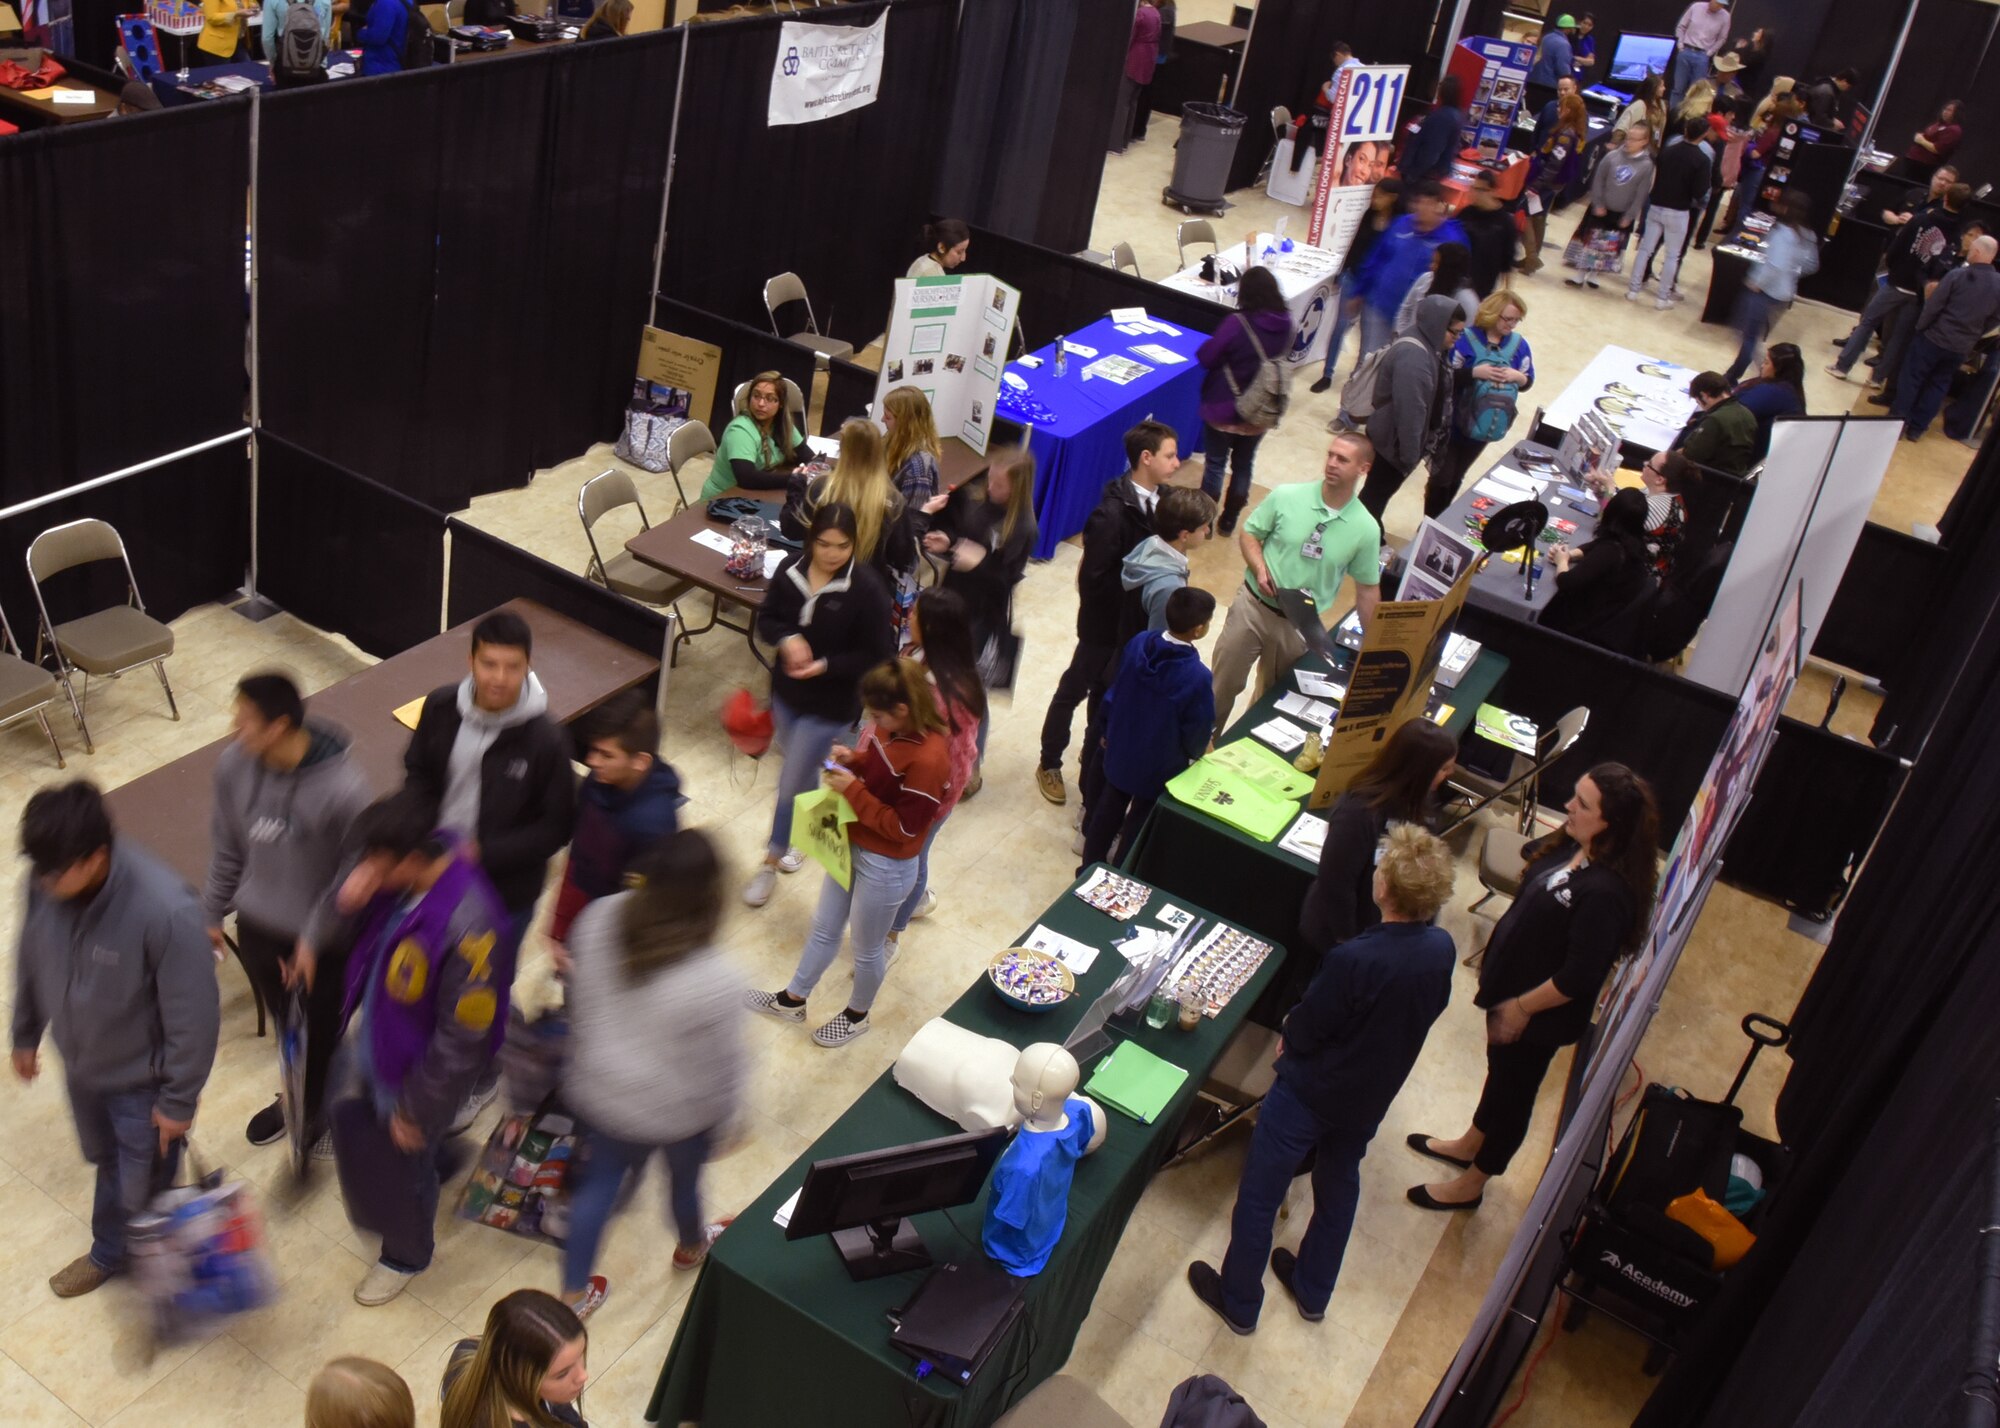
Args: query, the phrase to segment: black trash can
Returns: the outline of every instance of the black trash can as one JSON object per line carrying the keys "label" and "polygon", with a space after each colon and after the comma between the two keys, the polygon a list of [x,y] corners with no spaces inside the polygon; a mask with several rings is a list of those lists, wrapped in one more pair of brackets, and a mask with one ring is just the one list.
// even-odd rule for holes
{"label": "black trash can", "polygon": [[1225,211],[1224,194],[1231,164],[1246,121],[1245,114],[1217,103],[1189,102],[1182,107],[1182,120],[1171,182],[1163,191],[1163,201],[1187,212],[1197,211],[1218,216]]}

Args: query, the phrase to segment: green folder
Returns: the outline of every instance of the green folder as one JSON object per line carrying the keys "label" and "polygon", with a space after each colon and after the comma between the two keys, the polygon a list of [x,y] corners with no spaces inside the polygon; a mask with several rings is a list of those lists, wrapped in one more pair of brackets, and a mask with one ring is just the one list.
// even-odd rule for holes
{"label": "green folder", "polygon": [[1166,785],[1166,791],[1180,801],[1238,829],[1261,842],[1271,842],[1281,835],[1298,813],[1297,803],[1273,796],[1241,774],[1205,758],[1197,761]]}
{"label": "green folder", "polygon": [[1084,1088],[1086,1094],[1143,1123],[1151,1124],[1170,1102],[1188,1076],[1187,1070],[1164,1060],[1134,1042],[1121,1041],[1098,1066]]}

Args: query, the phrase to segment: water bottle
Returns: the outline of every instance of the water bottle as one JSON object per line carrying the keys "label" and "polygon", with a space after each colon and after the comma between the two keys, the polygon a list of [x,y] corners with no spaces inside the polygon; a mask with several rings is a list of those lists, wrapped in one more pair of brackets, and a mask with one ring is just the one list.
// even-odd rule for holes
{"label": "water bottle", "polygon": [[1054,369],[1056,377],[1060,380],[1066,377],[1068,363],[1067,358],[1066,337],[1059,335],[1055,346]]}

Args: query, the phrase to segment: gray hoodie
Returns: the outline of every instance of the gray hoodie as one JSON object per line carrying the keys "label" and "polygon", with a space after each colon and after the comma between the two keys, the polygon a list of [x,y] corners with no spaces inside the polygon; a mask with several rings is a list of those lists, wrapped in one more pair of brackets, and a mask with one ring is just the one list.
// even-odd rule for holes
{"label": "gray hoodie", "polygon": [[1377,375],[1376,406],[1366,422],[1366,433],[1380,457],[1407,474],[1426,457],[1433,433],[1448,419],[1449,378],[1445,366],[1444,339],[1452,320],[1458,315],[1458,304],[1452,297],[1428,296],[1418,304],[1413,333],[1397,337],[1388,350]]}
{"label": "gray hoodie", "polygon": [[232,744],[217,763],[211,827],[212,856],[203,899],[208,925],[216,926],[233,906],[243,921],[287,938],[296,938],[304,929],[317,902],[339,871],[344,842],[356,814],[370,802],[370,790],[360,770],[347,758],[348,737],[338,728],[307,722],[310,744],[300,764],[292,770],[278,771]]}
{"label": "gray hoodie", "polygon": [[1634,156],[1621,147],[1608,150],[1601,157],[1591,179],[1587,196],[1590,206],[1604,208],[1610,219],[1621,222],[1629,218],[1636,219],[1640,207],[1650,193],[1655,170],[1654,158],[1648,150]]}
{"label": "gray hoodie", "polygon": [[568,992],[571,1061],[564,1071],[563,1097],[586,1122],[624,1140],[665,1145],[732,1120],[741,1102],[746,1071],[742,1003],[745,984],[724,954],[712,946],[689,952],[635,986],[625,977],[622,920],[633,894],[624,892],[592,903],[573,924],[569,945],[574,961]]}
{"label": "gray hoodie", "polygon": [[482,759],[501,731],[543,716],[549,708],[546,693],[537,676],[530,670],[515,704],[504,711],[488,712],[476,704],[472,677],[468,676],[457,687],[457,706],[462,720],[449,756],[446,788],[440,802],[438,824],[471,840],[478,837]]}
{"label": "gray hoodie", "polygon": [[1121,583],[1126,590],[1135,592],[1140,596],[1147,619],[1146,629],[1163,633],[1166,628],[1166,604],[1173,591],[1187,584],[1190,568],[1188,558],[1156,534],[1135,547],[1122,561]]}
{"label": "gray hoodie", "polygon": [[16,1051],[38,1047],[45,1030],[52,1030],[68,1081],[97,1092],[157,1088],[156,1109],[174,1120],[190,1120],[214,1062],[219,1030],[219,1003],[212,955],[200,902],[182,880],[157,858],[129,840],[114,841],[106,882],[89,898],[63,901],[46,894],[29,877],[17,956],[11,1047]]}

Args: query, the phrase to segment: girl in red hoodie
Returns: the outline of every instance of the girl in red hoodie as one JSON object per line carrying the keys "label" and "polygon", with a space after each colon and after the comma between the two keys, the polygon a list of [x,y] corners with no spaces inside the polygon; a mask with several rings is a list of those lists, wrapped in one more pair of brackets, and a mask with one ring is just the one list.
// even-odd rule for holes
{"label": "girl in red hoodie", "polygon": [[848,827],[852,858],[851,887],[843,888],[830,874],[825,878],[812,932],[789,984],[780,992],[751,991],[750,1008],[799,1025],[806,1020],[806,999],[839,953],[844,931],[851,937],[854,960],[853,990],[848,1006],[812,1033],[815,1042],[825,1048],[840,1047],[867,1033],[869,1010],[887,972],[886,937],[896,914],[914,886],[926,837],[950,793],[948,729],[922,664],[899,658],[874,667],[862,680],[860,694],[869,719],[857,748],[834,747],[824,778],[849,804],[855,819]]}

